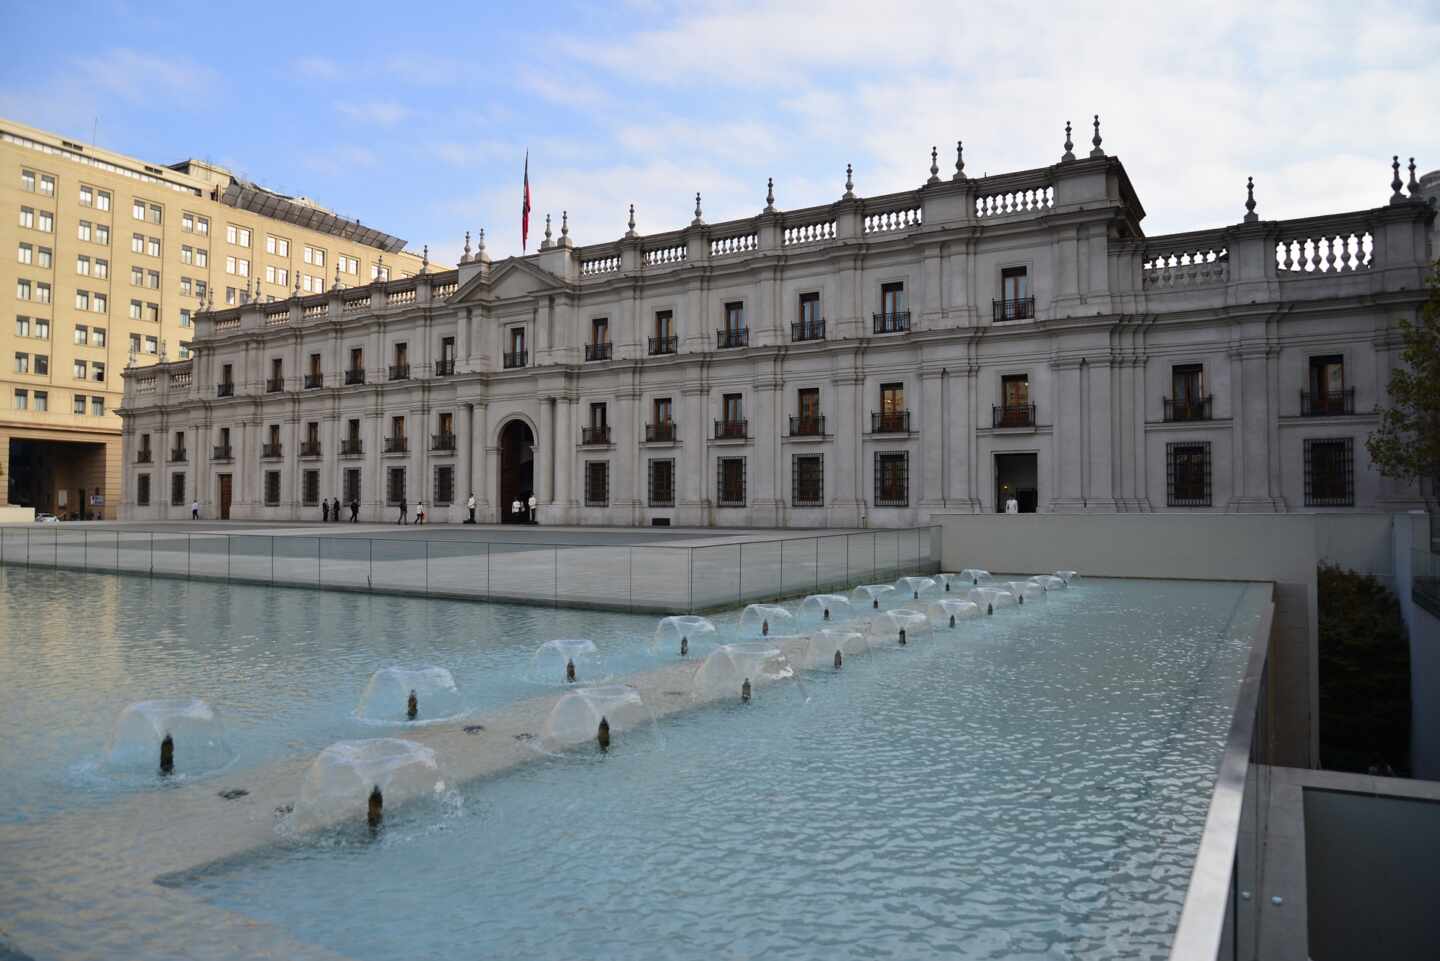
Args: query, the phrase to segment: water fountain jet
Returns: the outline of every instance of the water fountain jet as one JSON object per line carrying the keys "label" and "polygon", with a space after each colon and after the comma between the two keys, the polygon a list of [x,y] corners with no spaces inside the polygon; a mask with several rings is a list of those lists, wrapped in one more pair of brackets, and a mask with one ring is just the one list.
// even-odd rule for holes
{"label": "water fountain jet", "polygon": [[597,742],[602,753],[608,752],[611,738],[610,727],[607,719],[602,715],[597,730]]}
{"label": "water fountain jet", "polygon": [[636,688],[621,683],[587,687],[579,687],[567,692],[556,701],[545,721],[541,733],[541,744],[546,751],[560,751],[572,749],[593,741],[603,751],[609,748],[613,734],[646,726],[654,730],[654,716]]}
{"label": "water fountain jet", "polygon": [[555,639],[546,641],[537,648],[530,661],[528,678],[532,681],[547,686],[574,684],[583,676],[588,683],[607,675],[606,663],[593,640],[581,638],[571,639]]}
{"label": "water fountain jet", "polygon": [[165,776],[180,771],[190,775],[223,768],[234,760],[235,754],[229,743],[221,720],[203,700],[181,698],[144,701],[127,706],[117,719],[106,751],[105,764],[108,769],[138,774],[155,772],[158,757],[160,773]]}
{"label": "water fountain jet", "polygon": [[416,689],[411,689],[407,702],[406,716],[407,720],[414,721],[418,715],[418,701]]}
{"label": "water fountain jet", "polygon": [[174,765],[174,742],[172,736],[167,732],[160,746],[159,770],[161,774],[167,776],[173,773]]}
{"label": "water fountain jet", "polygon": [[736,629],[736,640],[753,640],[796,637],[799,633],[794,615],[784,607],[775,604],[749,604],[742,613]]}
{"label": "water fountain jet", "polygon": [[383,816],[384,805],[388,801],[391,807],[428,797],[439,801],[445,794],[445,783],[435,750],[415,742],[397,738],[376,738],[337,742],[322,750],[306,771],[288,826],[303,831],[356,821],[363,810],[374,832]]}
{"label": "water fountain jet", "polygon": [[833,662],[835,670],[839,670],[842,668],[843,662],[842,652],[837,648],[834,655],[834,660]]}
{"label": "water fountain jet", "polygon": [[741,703],[750,703],[752,694],[752,688],[750,679],[748,677],[744,679],[741,688]]}
{"label": "water fountain jet", "polygon": [[357,716],[366,721],[387,723],[414,722],[418,719],[420,702],[426,705],[427,719],[434,720],[452,716],[461,710],[460,694],[450,671],[442,667],[428,666],[415,669],[395,667],[382,668],[373,674],[361,696],[356,711]]}
{"label": "water fountain jet", "polygon": [[565,672],[567,683],[574,683],[576,679],[576,671],[573,658],[569,658],[567,661]]}
{"label": "water fountain jet", "polygon": [[383,794],[379,786],[375,785],[372,789],[367,802],[367,824],[373,836],[383,824]]}
{"label": "water fountain jet", "polygon": [[706,641],[713,642],[717,634],[715,626],[708,618],[692,615],[678,615],[661,618],[650,643],[651,653],[657,655],[673,652],[678,649],[681,657],[688,656],[692,647],[696,647],[697,654],[703,652]]}

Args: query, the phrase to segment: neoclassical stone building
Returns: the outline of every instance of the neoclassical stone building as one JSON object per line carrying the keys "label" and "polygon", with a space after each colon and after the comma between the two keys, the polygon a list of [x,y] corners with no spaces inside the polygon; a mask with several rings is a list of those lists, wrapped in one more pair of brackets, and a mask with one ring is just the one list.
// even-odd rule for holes
{"label": "neoclassical stone building", "polygon": [[1120,161],[1101,150],[1097,129],[1094,150],[1039,168],[978,179],[937,169],[915,191],[861,198],[849,178],[834,204],[786,212],[768,201],[755,218],[709,225],[700,213],[683,229],[644,236],[634,226],[617,242],[575,247],[564,226],[534,254],[493,263],[481,247],[455,270],[200,313],[193,359],[125,372],[123,516],[132,519],[185,518],[195,498],[208,518],[318,519],[320,499],[359,503],[362,520],[394,520],[399,502],[423,499],[433,521],[460,521],[473,491],[481,523],[512,519],[511,504],[534,493],[541,523],[902,527],[942,511],[1001,511],[1012,497],[1021,511],[1276,511],[1410,508],[1419,492],[1380,479],[1363,450],[1398,352],[1397,321],[1416,317],[1437,245],[1434,204],[1440,173],[1404,183],[1396,164],[1389,199],[1373,209],[1288,221],[1260,220],[1252,194],[1237,225],[1147,238],[1143,210]]}

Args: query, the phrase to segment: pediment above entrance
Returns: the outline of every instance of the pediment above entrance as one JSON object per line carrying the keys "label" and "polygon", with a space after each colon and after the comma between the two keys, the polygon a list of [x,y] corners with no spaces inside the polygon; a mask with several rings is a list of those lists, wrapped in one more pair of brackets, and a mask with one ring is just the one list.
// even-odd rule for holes
{"label": "pediment above entrance", "polygon": [[563,291],[570,287],[564,279],[537,266],[529,258],[511,257],[493,266],[488,272],[478,274],[466,282],[450,299],[450,303],[488,303],[526,298]]}

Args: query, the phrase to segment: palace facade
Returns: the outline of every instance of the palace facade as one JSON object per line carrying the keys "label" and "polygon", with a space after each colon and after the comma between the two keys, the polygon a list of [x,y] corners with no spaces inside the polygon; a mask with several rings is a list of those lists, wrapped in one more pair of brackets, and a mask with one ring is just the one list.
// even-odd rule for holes
{"label": "palace facade", "polygon": [[1259,218],[1252,193],[1236,225],[1147,238],[1143,210],[1120,161],[1099,148],[1037,169],[981,178],[937,169],[914,191],[860,198],[849,179],[835,203],[793,211],[767,204],[754,218],[710,225],[699,210],[687,228],[645,236],[631,228],[617,241],[576,247],[564,226],[533,255],[492,262],[482,245],[455,269],[198,313],[191,359],[125,371],[123,518],[186,518],[195,498],[207,518],[318,519],[320,500],[358,502],[363,520],[395,520],[399,503],[423,500],[433,521],[460,521],[473,491],[481,523],[511,520],[513,502],[535,496],[541,524],[908,527],[938,512],[1003,510],[1012,498],[1020,511],[1216,511],[1395,510],[1421,505],[1419,491],[1381,479],[1364,452],[1399,351],[1398,321],[1417,318],[1437,248],[1435,201],[1440,173],[1403,182],[1399,167],[1373,209],[1279,222]]}

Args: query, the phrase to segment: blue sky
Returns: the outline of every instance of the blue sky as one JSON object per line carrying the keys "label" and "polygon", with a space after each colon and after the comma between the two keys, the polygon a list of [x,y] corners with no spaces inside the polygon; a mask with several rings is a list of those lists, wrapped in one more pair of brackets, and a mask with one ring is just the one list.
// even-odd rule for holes
{"label": "blue sky", "polygon": [[0,115],[59,132],[156,162],[205,157],[276,190],[305,195],[454,262],[466,231],[486,227],[492,257],[518,253],[521,164],[529,148],[537,238],[546,212],[567,210],[577,244],[611,241],[624,233],[627,205],[635,202],[641,234],[685,226],[699,190],[709,222],[758,213],[771,175],[782,209],[828,202],[841,195],[848,161],[861,196],[918,186],[928,175],[930,146],[939,144],[943,171],[953,170],[954,140],[963,138],[971,176],[1041,166],[1058,160],[1067,118],[1088,151],[1091,114],[1101,113],[1105,150],[1121,157],[1148,213],[1143,225],[1150,234],[1233,223],[1243,214],[1245,176],[1254,175],[1262,217],[1283,218],[1383,205],[1389,197],[1390,155],[1415,156],[1422,173],[1440,166],[1440,5],[1431,3],[1111,4],[915,3],[577,3],[384,5],[274,4],[259,1],[233,7],[154,3],[53,4],[44,13],[46,43],[12,47],[0,71]]}

